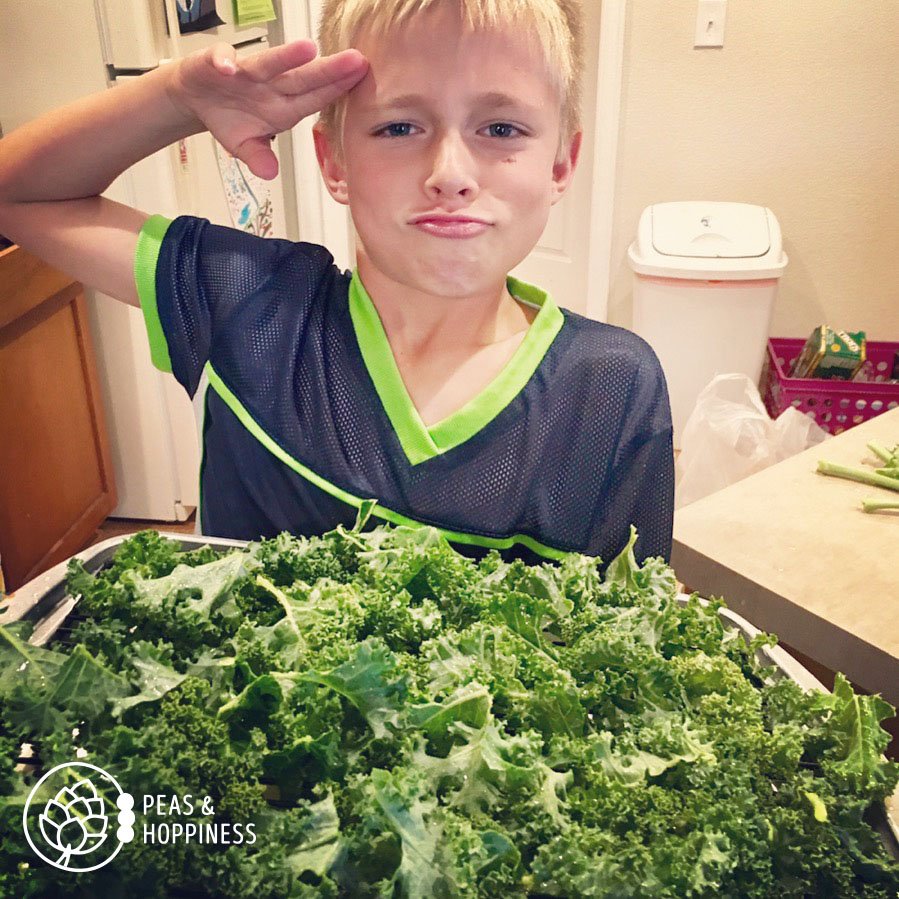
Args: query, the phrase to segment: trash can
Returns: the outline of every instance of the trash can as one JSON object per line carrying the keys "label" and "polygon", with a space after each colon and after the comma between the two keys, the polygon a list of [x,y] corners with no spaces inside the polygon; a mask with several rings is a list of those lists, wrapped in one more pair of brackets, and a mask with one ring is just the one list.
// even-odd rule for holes
{"label": "trash can", "polygon": [[719,373],[743,372],[758,383],[762,368],[778,281],[787,263],[777,219],[769,208],[741,203],[717,202],[669,202],[648,206],[641,215],[636,240],[629,246],[628,257],[635,275],[633,299],[633,329],[651,345],[658,356],[667,379],[673,418],[675,447],[680,447],[680,435],[701,390]]}

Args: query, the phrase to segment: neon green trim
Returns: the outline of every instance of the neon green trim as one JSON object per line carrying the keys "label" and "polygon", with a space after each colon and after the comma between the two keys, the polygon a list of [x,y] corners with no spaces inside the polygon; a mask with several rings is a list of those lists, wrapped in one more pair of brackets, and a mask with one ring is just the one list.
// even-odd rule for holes
{"label": "neon green trim", "polygon": [[541,308],[512,357],[496,378],[479,394],[454,413],[429,428],[429,433],[441,452],[463,443],[493,420],[521,391],[533,375],[562,326],[564,317],[550,296],[539,288],[508,276],[507,281],[508,289],[514,296]]}
{"label": "neon green trim", "polygon": [[355,268],[349,290],[349,309],[363,360],[390,421],[410,463],[416,465],[462,444],[488,425],[521,391],[533,375],[564,323],[563,314],[547,292],[507,275],[507,287],[514,296],[541,308],[509,362],[487,387],[458,410],[430,427],[425,425],[409,395],[401,376],[377,311]]}
{"label": "neon green trim", "polygon": [[134,263],[135,282],[147,331],[152,362],[157,369],[166,372],[173,372],[167,343],[158,312],[156,290],[156,267],[163,237],[172,223],[170,219],[154,214],[144,224],[139,234]]}
{"label": "neon green trim", "polygon": [[[358,497],[346,491],[317,474],[287,453],[259,425],[240,401],[224,383],[211,364],[207,362],[205,368],[208,375],[210,387],[217,393],[252,436],[285,465],[328,494],[357,509],[373,500]],[[543,544],[526,535],[516,535],[505,538],[494,538],[443,529],[434,529],[449,541],[493,549],[507,549],[519,544],[546,558],[560,560],[566,556],[567,552]],[[425,527],[429,526],[376,503],[371,510],[371,514],[391,523],[411,527]]]}
{"label": "neon green trim", "polygon": [[411,464],[415,465],[438,454],[438,449],[408,394],[391,350],[379,316],[358,276],[358,269],[354,269],[349,289],[349,309],[355,333],[366,368],[406,455]]}
{"label": "neon green trim", "polygon": [[203,477],[206,460],[206,440],[205,436],[208,407],[209,391],[208,372],[210,367],[208,365],[205,369],[207,376],[206,384],[203,386],[202,409],[203,411],[199,437],[201,455],[198,476],[198,504],[196,512],[196,517],[199,528],[199,533],[203,534],[203,514],[204,510],[203,487]]}

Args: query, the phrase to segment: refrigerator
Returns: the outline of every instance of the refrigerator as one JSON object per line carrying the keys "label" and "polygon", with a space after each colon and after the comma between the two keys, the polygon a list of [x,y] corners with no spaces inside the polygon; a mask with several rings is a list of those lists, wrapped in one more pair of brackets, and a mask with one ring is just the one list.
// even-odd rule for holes
{"label": "refrigerator", "polygon": [[[6,132],[44,112],[85,95],[116,86],[219,40],[236,46],[239,58],[286,39],[280,2],[274,2],[275,22],[240,28],[234,22],[234,0],[36,0],[3,0],[0,27],[0,125]],[[142,311],[88,290],[89,316],[96,350],[119,498],[112,516],[164,522],[186,520],[199,502],[200,429],[204,383],[192,401],[173,377],[152,367]],[[206,132],[164,149],[126,171],[103,195],[147,212],[165,215],[193,214],[269,237],[299,239],[292,134],[281,134],[273,146],[281,164],[278,179],[263,182],[225,152]],[[287,40],[308,35],[308,20],[288,10]]]}

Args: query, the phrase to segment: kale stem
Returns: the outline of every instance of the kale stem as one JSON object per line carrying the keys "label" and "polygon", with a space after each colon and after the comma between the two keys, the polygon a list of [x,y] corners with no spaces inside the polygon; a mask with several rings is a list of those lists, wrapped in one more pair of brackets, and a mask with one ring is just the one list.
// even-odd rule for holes
{"label": "kale stem", "polygon": [[890,462],[892,458],[892,454],[885,448],[876,442],[872,441],[867,444],[868,449],[878,457],[882,461],[886,463]]}
{"label": "kale stem", "polygon": [[882,510],[899,510],[899,502],[882,501],[867,499],[862,501],[862,505],[863,511],[870,513]]}
{"label": "kale stem", "polygon": [[288,601],[284,593],[279,589],[269,580],[262,575],[257,575],[256,582],[274,596],[281,606],[292,629],[299,638],[301,643],[305,642]]}
{"label": "kale stem", "polygon": [[823,474],[846,479],[874,486],[881,487],[895,491],[899,491],[899,479],[885,476],[859,468],[852,468],[819,459],[817,471]]}

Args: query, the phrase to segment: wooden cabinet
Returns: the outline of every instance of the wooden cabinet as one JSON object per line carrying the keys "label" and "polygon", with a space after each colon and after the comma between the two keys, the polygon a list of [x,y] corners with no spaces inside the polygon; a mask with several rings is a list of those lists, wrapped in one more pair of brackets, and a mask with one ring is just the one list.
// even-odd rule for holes
{"label": "wooden cabinet", "polygon": [[80,550],[116,504],[116,491],[82,285],[14,245],[0,253],[0,528],[0,559],[6,590],[10,592],[50,566]]}

